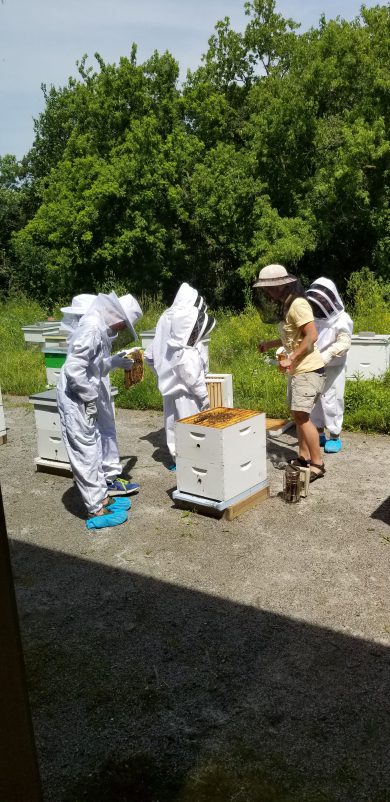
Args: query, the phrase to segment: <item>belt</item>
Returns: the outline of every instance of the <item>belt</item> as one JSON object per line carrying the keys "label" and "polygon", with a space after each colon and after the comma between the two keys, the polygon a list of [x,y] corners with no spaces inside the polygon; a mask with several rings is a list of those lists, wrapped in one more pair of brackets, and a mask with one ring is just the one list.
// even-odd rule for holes
{"label": "belt", "polygon": [[325,369],[326,368],[322,367],[320,368],[319,368],[313,371],[314,372],[319,374],[322,375],[325,373]]}

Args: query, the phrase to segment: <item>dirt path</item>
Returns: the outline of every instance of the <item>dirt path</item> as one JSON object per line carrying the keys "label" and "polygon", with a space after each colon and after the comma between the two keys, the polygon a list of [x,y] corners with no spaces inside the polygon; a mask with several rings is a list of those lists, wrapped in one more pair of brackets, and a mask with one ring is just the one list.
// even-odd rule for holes
{"label": "dirt path", "polygon": [[[180,790],[166,799],[216,802],[274,800],[330,800],[382,802],[389,800],[389,644],[390,638],[389,583],[390,530],[389,501],[390,439],[384,436],[345,435],[343,452],[326,458],[327,476],[313,485],[308,499],[292,507],[278,497],[283,473],[274,466],[296,446],[295,438],[286,434],[268,447],[272,498],[229,524],[173,509],[169,493],[175,481],[160,459],[165,458],[159,413],[118,410],[117,422],[121,454],[134,480],[142,484],[126,525],[91,536],[85,529],[81,506],[70,479],[34,472],[36,449],[32,408],[22,399],[5,399],[9,442],[0,448],[1,479],[30,681],[36,733],[47,802],[63,802],[77,775],[88,777],[110,753],[118,760],[135,754],[180,776]],[[149,796],[128,796],[133,800],[166,800],[157,780]],[[275,795],[258,795],[262,783]]]}

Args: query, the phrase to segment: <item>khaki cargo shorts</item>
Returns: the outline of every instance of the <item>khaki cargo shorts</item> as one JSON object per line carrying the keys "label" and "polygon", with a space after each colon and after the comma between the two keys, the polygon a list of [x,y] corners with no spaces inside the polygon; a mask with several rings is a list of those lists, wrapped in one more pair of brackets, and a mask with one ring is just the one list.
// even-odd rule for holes
{"label": "khaki cargo shorts", "polygon": [[291,411],[304,412],[310,414],[316,402],[324,390],[325,380],[325,374],[321,374],[316,372],[308,372],[294,375],[288,378],[287,397],[287,402]]}

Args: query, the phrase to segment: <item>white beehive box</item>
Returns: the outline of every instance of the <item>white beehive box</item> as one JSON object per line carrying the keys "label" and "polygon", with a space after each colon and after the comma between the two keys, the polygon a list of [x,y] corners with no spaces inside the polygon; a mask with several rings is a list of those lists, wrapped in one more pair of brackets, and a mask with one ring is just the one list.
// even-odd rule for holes
{"label": "white beehive box", "polygon": [[265,414],[248,410],[232,409],[221,407],[176,422],[175,427],[176,453],[176,474],[178,491],[219,501],[227,501],[261,483],[266,480],[266,437]]}
{"label": "white beehive box", "polygon": [[35,324],[28,325],[22,327],[25,343],[33,345],[44,345],[45,341],[45,335],[53,334],[57,334],[59,331],[61,321],[42,321]]}
{"label": "white beehive box", "polygon": [[390,367],[390,335],[364,333],[352,335],[352,342],[347,358],[347,372],[346,374],[348,379],[359,377],[363,379],[369,379],[383,375]]}
{"label": "white beehive box", "polygon": [[65,463],[68,463],[68,455],[63,441],[59,414],[57,404],[56,390],[55,389],[31,395],[29,400],[34,406],[34,411],[37,437],[38,457],[42,459]]}
{"label": "white beehive box", "polygon": [[[32,395],[28,399],[34,406],[34,411],[37,437],[38,455],[39,460],[54,462],[58,462],[68,464],[68,457],[64,442],[63,443],[61,426],[57,403],[57,393],[56,389],[53,389]],[[112,389],[112,398],[119,392],[114,386]]]}
{"label": "white beehive box", "polygon": [[3,402],[2,398],[1,389],[0,390],[0,444],[4,444],[6,442],[7,436],[5,419],[4,412]]}
{"label": "white beehive box", "polygon": [[151,329],[153,330],[148,330],[140,332],[140,336],[142,347],[145,351],[154,339],[155,335],[155,329]]}
{"label": "white beehive box", "polygon": [[233,393],[232,374],[212,374],[208,373],[206,377],[206,384],[211,408],[222,407],[233,407]]}

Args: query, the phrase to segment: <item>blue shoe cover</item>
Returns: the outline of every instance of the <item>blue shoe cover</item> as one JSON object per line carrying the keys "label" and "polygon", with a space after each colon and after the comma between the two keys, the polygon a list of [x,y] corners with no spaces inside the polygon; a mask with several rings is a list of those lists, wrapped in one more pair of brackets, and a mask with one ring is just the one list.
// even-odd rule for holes
{"label": "blue shoe cover", "polygon": [[86,522],[87,529],[92,530],[113,527],[117,526],[126,522],[128,518],[127,511],[116,507],[112,507],[110,512],[106,514],[89,518]]}
{"label": "blue shoe cover", "polygon": [[326,441],[327,443],[326,437],[327,436],[323,433],[322,432],[319,436],[319,441],[320,447],[325,447]]}
{"label": "blue shoe cover", "polygon": [[341,450],[342,446],[342,442],[340,438],[336,438],[338,439],[328,439],[325,445],[324,450],[327,453],[337,453]]}
{"label": "blue shoe cover", "polygon": [[112,510],[113,508],[120,509],[129,510],[132,505],[132,501],[127,497],[112,497],[109,504],[105,505],[107,509]]}
{"label": "blue shoe cover", "polygon": [[172,463],[172,464],[168,466],[168,470],[171,472],[175,472],[176,470],[176,463]]}

